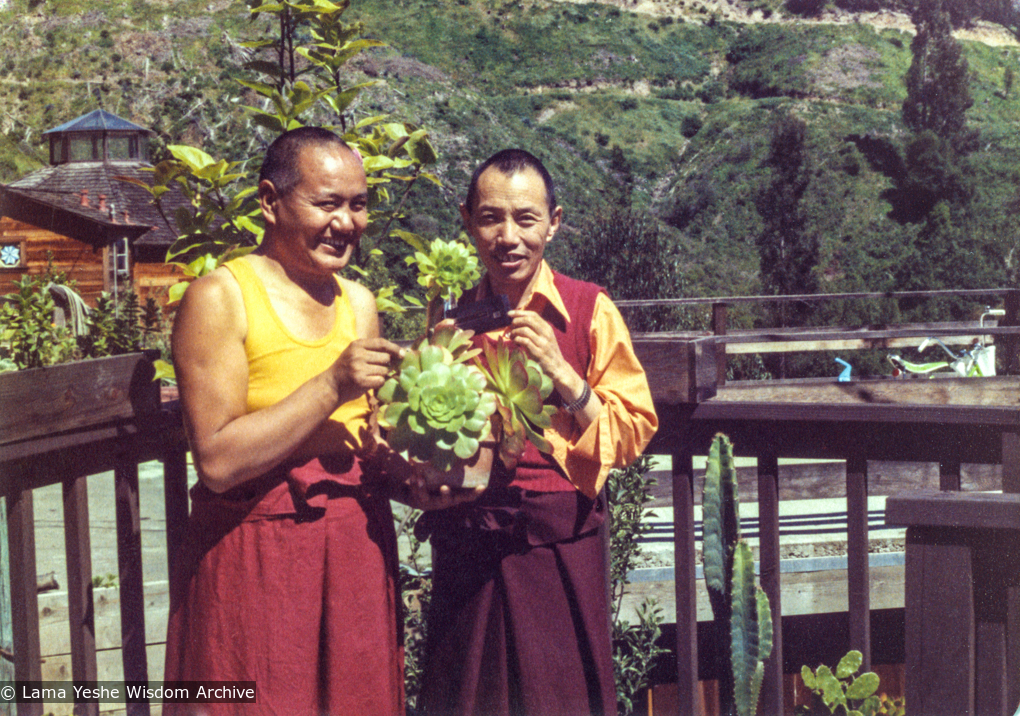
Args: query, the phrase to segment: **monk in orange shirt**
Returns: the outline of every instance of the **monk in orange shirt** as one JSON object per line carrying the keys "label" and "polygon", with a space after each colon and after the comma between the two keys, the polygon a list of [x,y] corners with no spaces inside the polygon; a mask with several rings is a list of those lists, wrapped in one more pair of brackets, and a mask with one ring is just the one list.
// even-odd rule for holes
{"label": "monk in orange shirt", "polygon": [[552,428],[544,431],[553,453],[543,455],[530,442],[514,470],[496,459],[488,488],[476,502],[429,514],[418,523],[430,535],[433,549],[433,597],[427,624],[426,662],[420,705],[426,715],[519,714],[545,716],[616,713],[604,538],[606,507],[602,489],[611,469],[629,464],[645,447],[658,427],[645,374],[634,354],[625,323],[603,288],[553,272],[543,259],[544,248],[555,236],[562,218],[551,177],[538,159],[523,150],[505,150],[488,159],[475,171],[461,212],[465,227],[475,241],[486,273],[478,287],[461,298],[461,306],[495,295],[506,295],[511,308],[509,325],[475,337],[478,342],[507,336],[540,364],[555,386],[549,400],[557,407]]}

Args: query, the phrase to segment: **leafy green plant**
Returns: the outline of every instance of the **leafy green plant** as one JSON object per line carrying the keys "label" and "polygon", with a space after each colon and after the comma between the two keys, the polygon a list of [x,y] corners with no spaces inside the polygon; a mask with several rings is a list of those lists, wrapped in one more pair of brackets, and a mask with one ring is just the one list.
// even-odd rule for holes
{"label": "leafy green plant", "polygon": [[0,305],[0,357],[6,359],[6,365],[21,369],[37,368],[74,359],[77,347],[73,334],[68,328],[55,325],[53,321],[56,304],[49,289],[50,285],[65,280],[62,276],[50,273],[40,276],[23,275],[16,285],[17,291],[4,297]]}
{"label": "leafy green plant", "polygon": [[717,434],[712,442],[707,464],[703,500],[704,541],[703,546],[704,574],[715,623],[716,633],[721,642],[719,691],[721,713],[743,716],[755,715],[764,672],[764,661],[772,651],[772,625],[768,597],[755,583],[753,551],[740,537],[739,506],[732,444],[724,434]]}
{"label": "leafy green plant", "polygon": [[439,299],[444,300],[459,299],[465,290],[477,283],[481,276],[476,250],[470,242],[448,241],[437,238],[427,245],[417,235],[402,231],[396,233],[415,249],[414,254],[405,259],[406,263],[417,267],[418,273],[417,282],[426,289],[426,298],[429,302]]}
{"label": "leafy green plant", "polygon": [[[237,79],[242,86],[264,98],[265,106],[246,106],[253,122],[273,136],[301,126],[324,110],[334,119],[344,140],[360,152],[368,180],[370,221],[367,237],[386,236],[413,185],[423,177],[439,184],[438,177],[422,170],[438,158],[425,130],[405,122],[391,122],[383,115],[367,117],[355,122],[349,110],[360,91],[374,82],[344,85],[344,65],[365,49],[383,44],[379,40],[363,39],[364,23],[345,23],[342,18],[350,3],[325,0],[247,0],[252,17],[267,16],[278,32],[240,45],[255,52],[243,67],[259,76],[259,80]],[[134,181],[151,193],[161,212],[163,198],[176,187],[189,202],[173,213],[180,236],[167,252],[167,261],[178,265],[189,278],[203,276],[230,259],[252,251],[260,243],[264,230],[251,176],[241,163],[218,159],[195,147],[174,144],[167,148],[172,157],[155,165],[153,185]],[[383,309],[400,311],[391,286],[382,286],[380,305]],[[389,186],[404,183],[402,195],[388,215],[379,208],[393,202]],[[170,301],[181,299],[188,285],[185,281],[171,288]]]}
{"label": "leafy green plant", "polygon": [[799,706],[796,711],[797,716],[828,716],[832,714],[841,714],[845,716],[905,716],[904,698],[891,698],[884,694],[877,694],[880,683],[879,676],[872,671],[855,676],[864,659],[860,651],[852,650],[841,659],[834,673],[827,665],[821,665],[814,671],[807,666],[802,666],[801,677],[805,685],[812,693],[811,704]]}
{"label": "leafy green plant", "polygon": [[[149,348],[159,349],[165,356],[168,352],[166,327],[159,304],[150,296],[143,307],[133,289],[122,293],[118,300],[105,291],[100,295],[94,308],[88,309],[74,291],[74,282],[67,279],[66,274],[53,270],[51,264],[46,273],[38,276],[24,275],[16,284],[18,291],[0,298],[0,372],[40,367],[86,358],[96,358],[123,354]],[[53,293],[57,291],[67,299],[80,302],[81,316],[69,322],[76,328],[56,324],[53,317],[58,306]],[[163,361],[157,361],[157,378],[172,377],[172,369]]]}
{"label": "leafy green plant", "polygon": [[94,575],[91,582],[93,588],[105,588],[118,586],[118,578],[116,574],[108,573],[105,575]]}
{"label": "leafy green plant", "polygon": [[611,607],[614,672],[617,691],[618,708],[624,715],[634,713],[637,699],[642,690],[648,688],[651,673],[659,656],[669,651],[660,645],[662,614],[654,599],[646,598],[636,609],[637,622],[633,624],[620,616],[629,573],[637,563],[641,550],[639,539],[650,527],[643,522],[645,506],[649,500],[654,480],[647,476],[652,464],[650,455],[642,455],[626,468],[611,471],[606,486],[606,497],[609,506]]}

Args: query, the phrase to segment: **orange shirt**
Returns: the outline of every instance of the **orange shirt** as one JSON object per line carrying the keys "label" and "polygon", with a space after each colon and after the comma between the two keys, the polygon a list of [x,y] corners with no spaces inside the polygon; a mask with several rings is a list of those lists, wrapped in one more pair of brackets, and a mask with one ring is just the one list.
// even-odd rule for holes
{"label": "orange shirt", "polygon": [[[552,417],[552,428],[544,432],[553,449],[552,455],[576,488],[593,499],[605,483],[611,469],[626,466],[639,456],[656,431],[658,424],[646,376],[634,352],[627,327],[620,312],[604,293],[596,299],[589,336],[591,359],[585,378],[603,405],[597,418],[583,432],[574,417],[561,408]],[[570,317],[554,284],[552,271],[544,260],[532,289],[523,296],[519,309],[541,311],[545,305],[553,306],[566,320]],[[504,329],[497,329],[487,334],[497,338]],[[483,279],[483,291],[488,290],[488,281]]]}

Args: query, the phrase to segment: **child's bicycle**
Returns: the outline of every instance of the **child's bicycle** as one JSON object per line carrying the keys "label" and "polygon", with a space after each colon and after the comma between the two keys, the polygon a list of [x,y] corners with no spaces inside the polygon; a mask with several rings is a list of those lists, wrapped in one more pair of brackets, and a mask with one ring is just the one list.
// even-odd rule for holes
{"label": "child's bicycle", "polygon": [[[894,367],[894,378],[907,373],[918,375],[927,375],[949,369],[961,377],[989,377],[995,375],[995,345],[985,345],[984,337],[980,336],[973,341],[970,348],[962,350],[959,354],[955,353],[937,338],[927,338],[918,346],[918,352],[922,352],[932,344],[939,345],[951,360],[920,363],[908,361],[897,355],[888,355],[887,358]],[[989,309],[980,317],[980,326],[984,328],[984,319],[989,316],[1004,316],[1006,311],[1000,309]]]}

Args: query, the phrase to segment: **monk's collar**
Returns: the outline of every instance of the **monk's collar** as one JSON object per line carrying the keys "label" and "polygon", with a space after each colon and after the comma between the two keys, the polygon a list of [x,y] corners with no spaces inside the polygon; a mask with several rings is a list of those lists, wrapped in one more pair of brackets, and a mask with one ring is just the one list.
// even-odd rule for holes
{"label": "monk's collar", "polygon": [[[539,267],[537,278],[522,298],[521,308],[541,313],[547,304],[553,308],[569,323],[570,315],[566,309],[561,296],[555,285],[553,273],[547,263],[543,260]],[[483,298],[493,293],[487,272],[479,285],[478,298]]]}

